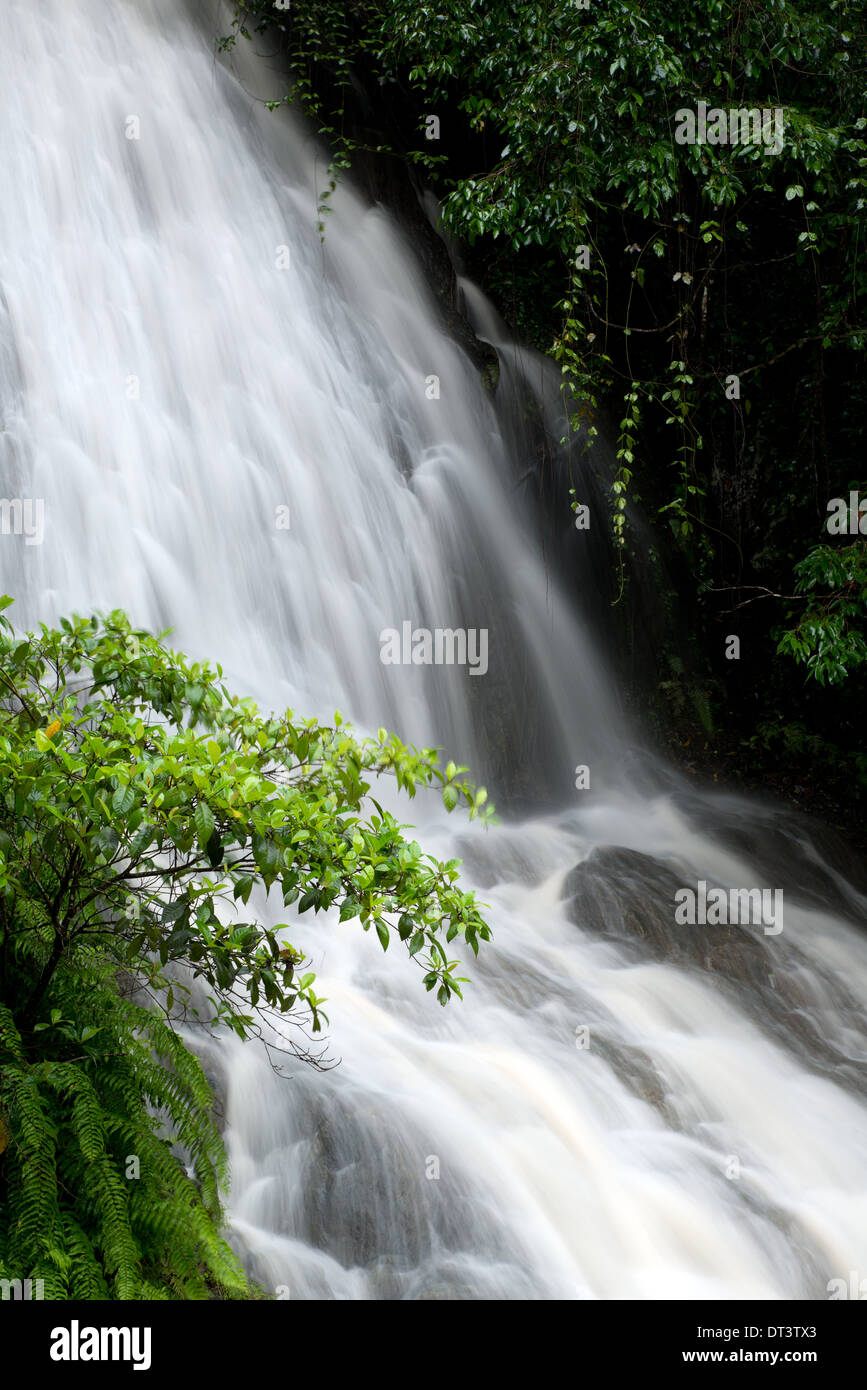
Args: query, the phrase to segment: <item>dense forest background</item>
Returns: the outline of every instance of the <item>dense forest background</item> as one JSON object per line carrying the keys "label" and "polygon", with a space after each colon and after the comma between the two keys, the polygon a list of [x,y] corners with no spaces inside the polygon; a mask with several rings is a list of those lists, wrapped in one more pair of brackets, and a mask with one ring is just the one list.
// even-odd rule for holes
{"label": "dense forest background", "polygon": [[[434,190],[455,260],[488,294],[517,336],[560,362],[574,425],[573,450],[615,445],[614,476],[606,475],[608,563],[604,574],[622,677],[661,740],[686,767],[768,788],[852,831],[867,790],[867,753],[860,738],[867,561],[856,492],[867,487],[862,435],[865,401],[864,343],[867,37],[861,0],[703,0],[686,8],[660,0],[552,0],[512,3],[311,0],[297,7],[260,1],[241,6],[222,48],[247,40],[286,61],[286,101],[306,109],[334,152],[319,207],[323,235],[335,181],[348,166],[410,226],[454,332],[465,339],[452,271],[435,252],[415,194]],[[784,134],[779,151],[761,143],[678,143],[678,111],[705,107],[778,112]],[[567,530],[581,499],[571,491],[562,440],[536,436],[535,483],[558,531]],[[829,533],[831,499],[847,504],[844,534]],[[568,544],[557,549],[568,575]]]}

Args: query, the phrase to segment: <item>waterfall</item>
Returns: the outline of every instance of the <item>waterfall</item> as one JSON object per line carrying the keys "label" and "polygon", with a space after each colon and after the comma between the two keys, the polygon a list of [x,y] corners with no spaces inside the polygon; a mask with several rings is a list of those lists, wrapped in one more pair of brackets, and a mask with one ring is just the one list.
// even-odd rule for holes
{"label": "waterfall", "polygon": [[[644,755],[578,603],[559,587],[514,484],[522,471],[499,413],[468,359],[448,337],[411,249],[388,214],[342,186],[321,243],[315,213],[327,158],[295,117],[261,108],[269,73],[244,46],[232,72],[215,59],[213,37],[229,27],[221,6],[164,0],[6,0],[0,56],[7,123],[0,149],[0,474],[3,496],[44,503],[43,535],[0,535],[0,578],[20,627],[75,609],[125,607],[137,625],[173,629],[173,645],[221,663],[231,686],[268,706],[328,717],[337,708],[363,728],[386,725],[413,742],[439,745],[508,796],[506,764],[526,760],[549,791],[547,811],[484,832],[419,799],[400,808],[430,852],[464,858],[466,879],[488,904],[494,940],[470,966],[465,1002],[440,1009],[403,953],[322,915],[291,924],[329,1000],[331,1071],[288,1065],[278,1075],[261,1046],[228,1039],[202,1046],[222,1100],[232,1173],[231,1236],[253,1275],[281,1298],[825,1298],[828,1279],[867,1274],[866,901],[831,850],[766,803],[694,789]],[[675,924],[675,892],[699,884],[784,890],[784,930]],[[380,634],[403,625],[487,632],[488,671],[382,663]],[[591,787],[575,789],[575,765],[590,767]]]}

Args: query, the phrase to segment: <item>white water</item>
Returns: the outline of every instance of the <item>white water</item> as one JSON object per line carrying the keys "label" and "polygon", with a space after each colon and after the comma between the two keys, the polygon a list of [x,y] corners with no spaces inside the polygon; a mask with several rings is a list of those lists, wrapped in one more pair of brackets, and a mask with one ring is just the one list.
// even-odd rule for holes
{"label": "white water", "polygon": [[[0,535],[0,577],[22,626],[73,608],[123,606],[144,626],[174,626],[177,647],[221,661],[233,685],[268,705],[389,725],[414,742],[437,741],[460,760],[497,768],[494,726],[511,750],[527,745],[561,809],[577,762],[591,764],[593,791],[572,792],[568,808],[485,835],[417,801],[406,807],[428,849],[465,856],[468,880],[483,889],[496,939],[472,968],[465,1004],[439,1009],[399,947],[385,955],[357,926],[303,918],[293,939],[313,957],[333,1020],[330,1049],[343,1065],[323,1075],[297,1065],[279,1080],[258,1047],[222,1041],[209,1058],[225,1093],[235,1239],[257,1278],[294,1298],[674,1297],[824,1298],[827,1279],[867,1273],[867,1108],[857,1086],[867,1060],[865,902],[765,808],[686,791],[662,772],[649,792],[626,773],[630,734],[591,642],[549,575],[514,498],[517,472],[473,369],[443,334],[411,254],[387,216],[343,189],[322,248],[313,224],[324,156],[292,121],[264,113],[214,61],[211,40],[228,26],[215,7],[165,0],[6,0],[0,62],[4,108],[0,213],[0,474],[3,496],[45,499],[44,544]],[[723,958],[708,927],[674,927],[671,884],[785,887],[785,932],[773,938],[748,927]],[[489,628],[490,674],[382,666],[378,633],[405,620],[429,626]],[[612,844],[653,858],[592,857],[561,902],[568,871]],[[273,80],[245,54],[244,83],[259,96],[273,96]],[[424,395],[429,373],[441,377],[441,400]],[[276,529],[278,506],[291,507],[291,529]],[[125,138],[127,117],[139,117],[140,139]],[[290,247],[291,268],[275,267],[281,245]]]}

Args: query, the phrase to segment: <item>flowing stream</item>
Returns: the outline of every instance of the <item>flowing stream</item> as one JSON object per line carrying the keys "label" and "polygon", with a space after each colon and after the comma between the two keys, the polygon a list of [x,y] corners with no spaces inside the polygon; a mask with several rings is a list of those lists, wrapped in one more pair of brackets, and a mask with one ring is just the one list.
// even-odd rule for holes
{"label": "flowing stream", "polygon": [[[229,31],[225,8],[169,0],[4,0],[0,156],[0,484],[4,498],[44,502],[42,534],[15,534],[14,508],[4,512],[0,578],[22,627],[71,611],[124,606],[138,625],[174,629],[173,645],[222,663],[230,684],[268,706],[388,728],[473,766],[498,802],[512,766],[549,790],[548,811],[483,832],[422,797],[400,806],[428,851],[464,858],[466,878],[487,902],[495,940],[470,967],[465,1002],[440,1009],[398,944],[385,953],[357,924],[301,917],[291,939],[309,953],[329,1001],[331,1071],[290,1064],[278,1076],[261,1046],[224,1039],[202,1047],[222,1101],[232,1170],[231,1237],[258,1280],[287,1298],[825,1298],[829,1279],[867,1278],[866,903],[837,853],[771,805],[694,789],[642,752],[576,597],[561,591],[516,485],[524,466],[503,419],[523,356],[504,343],[497,402],[447,335],[412,251],[387,213],[343,186],[321,243],[315,213],[328,159],[299,123],[256,102],[278,84],[246,43],[228,65],[214,57],[214,35]],[[784,930],[675,923],[675,891],[701,880],[728,888],[784,889]],[[408,621],[415,627],[486,630],[489,670],[382,664],[379,633]],[[496,317],[466,288],[479,332],[496,337]],[[590,767],[591,788],[574,789],[576,764]]]}

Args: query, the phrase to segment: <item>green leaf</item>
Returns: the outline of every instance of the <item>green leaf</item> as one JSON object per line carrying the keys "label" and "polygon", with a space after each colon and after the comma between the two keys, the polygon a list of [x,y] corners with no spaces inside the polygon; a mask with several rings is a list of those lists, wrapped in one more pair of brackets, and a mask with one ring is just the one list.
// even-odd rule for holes
{"label": "green leaf", "polygon": [[215,828],[215,816],[205,801],[199,800],[194,807],[193,818],[198,843],[201,848],[205,848],[210,840]]}
{"label": "green leaf", "polygon": [[236,879],[233,890],[233,898],[237,900],[239,899],[246,904],[251,894],[254,882],[252,875],[243,875]]}
{"label": "green leaf", "polygon": [[118,815],[126,815],[133,805],[135,800],[135,795],[132,788],[128,786],[119,786],[114,793],[111,804],[113,812]]}

